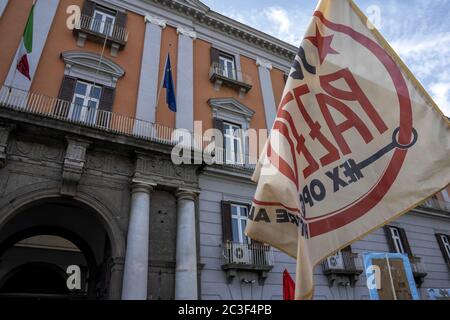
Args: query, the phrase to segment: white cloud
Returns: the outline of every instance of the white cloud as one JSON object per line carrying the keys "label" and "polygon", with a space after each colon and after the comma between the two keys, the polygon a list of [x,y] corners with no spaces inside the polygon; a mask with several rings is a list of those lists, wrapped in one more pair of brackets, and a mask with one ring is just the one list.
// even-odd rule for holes
{"label": "white cloud", "polygon": [[250,26],[296,46],[300,45],[301,40],[304,32],[304,27],[311,17],[296,10],[290,10],[277,6],[271,6],[260,9],[254,9],[248,10],[244,13],[231,8],[221,13],[240,22]]}
{"label": "white cloud", "polygon": [[445,115],[450,116],[450,82],[440,82],[436,83],[433,83],[430,87],[431,94],[433,95],[435,101],[444,113]]}
{"label": "white cloud", "polygon": [[450,116],[450,33],[444,33],[432,35],[418,35],[411,37],[400,38],[391,44],[394,48],[410,67],[414,75],[425,84],[431,95],[437,104],[447,116]]}
{"label": "white cloud", "polygon": [[264,15],[266,16],[268,20],[275,24],[275,26],[278,30],[276,31],[281,34],[289,33],[292,25],[287,12],[285,9],[278,7],[268,7],[263,10]]}

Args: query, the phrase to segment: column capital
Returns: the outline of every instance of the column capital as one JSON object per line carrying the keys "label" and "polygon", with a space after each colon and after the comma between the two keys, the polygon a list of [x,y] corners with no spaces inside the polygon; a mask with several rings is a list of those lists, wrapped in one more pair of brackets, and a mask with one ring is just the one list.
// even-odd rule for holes
{"label": "column capital", "polygon": [[177,34],[181,34],[185,36],[189,37],[194,40],[197,38],[197,34],[194,30],[190,30],[183,27],[177,27]]}
{"label": "column capital", "polygon": [[192,189],[187,189],[179,188],[176,192],[176,194],[177,200],[181,200],[185,199],[195,201],[198,194],[199,194],[200,190]]}
{"label": "column capital", "polygon": [[265,68],[270,71],[273,67],[271,63],[266,61],[259,58],[257,58],[256,62],[256,66]]}
{"label": "column capital", "polygon": [[139,179],[134,178],[132,181],[131,185],[132,193],[138,192],[142,192],[149,193],[153,192],[157,185],[156,183],[151,182]]}
{"label": "column capital", "polygon": [[147,14],[144,18],[145,23],[150,23],[159,26],[163,29],[167,26],[167,20],[161,18],[148,15]]}

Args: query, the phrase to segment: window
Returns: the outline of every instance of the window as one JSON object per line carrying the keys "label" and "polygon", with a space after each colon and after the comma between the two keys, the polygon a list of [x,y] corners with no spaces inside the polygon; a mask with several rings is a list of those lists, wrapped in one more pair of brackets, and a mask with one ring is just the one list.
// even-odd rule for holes
{"label": "window", "polygon": [[93,124],[96,120],[97,110],[99,106],[102,89],[100,86],[95,86],[92,84],[78,80],[75,86],[75,90],[72,102],[71,110],[69,112],[69,118],[73,120],[78,121],[85,122]]}
{"label": "window", "polygon": [[128,41],[128,31],[126,27],[127,23],[127,12],[124,10],[111,4],[106,7],[90,0],[84,0],[83,7],[82,7],[80,19],[73,31],[74,36],[77,38],[77,47],[85,47],[86,41],[92,41],[107,45],[111,50],[110,52],[112,56],[117,56],[119,51],[120,50],[124,49]]}
{"label": "window", "polygon": [[445,201],[449,203],[450,203],[450,196],[447,190],[443,190],[442,193],[442,194],[444,201]]}
{"label": "window", "polygon": [[112,36],[113,26],[114,26],[116,13],[111,12],[104,10],[95,9],[93,17],[91,23],[90,29],[95,32],[109,36]]}
{"label": "window", "polygon": [[450,256],[450,244],[449,237],[445,235],[442,235],[440,236],[442,241],[444,245],[445,252],[449,258]]}
{"label": "window", "polygon": [[407,254],[410,258],[414,258],[406,234],[405,230],[402,228],[390,225],[384,227],[390,252]]}
{"label": "window", "polygon": [[398,229],[394,227],[390,227],[391,236],[394,244],[395,250],[395,252],[400,253],[405,253],[402,242],[400,234]]}
{"label": "window", "polygon": [[224,55],[220,54],[222,55],[219,55],[219,67],[222,74],[224,76],[230,79],[236,80],[236,76],[235,63],[234,58],[230,56]]}
{"label": "window", "polygon": [[233,242],[243,244],[250,244],[250,239],[245,236],[245,230],[247,221],[248,211],[248,207],[243,205],[231,204],[231,209],[232,231],[232,236]]}
{"label": "window", "polygon": [[445,234],[436,234],[436,237],[443,256],[449,267],[450,267],[450,236]]}
{"label": "window", "polygon": [[225,147],[226,161],[227,164],[243,164],[243,152],[242,135],[242,131],[240,126],[230,123],[224,122],[223,127]]}

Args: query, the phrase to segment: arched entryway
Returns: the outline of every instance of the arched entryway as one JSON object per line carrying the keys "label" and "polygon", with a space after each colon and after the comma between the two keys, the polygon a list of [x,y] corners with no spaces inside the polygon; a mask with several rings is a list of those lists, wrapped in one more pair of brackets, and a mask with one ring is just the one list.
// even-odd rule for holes
{"label": "arched entryway", "polygon": [[[81,201],[68,198],[50,198],[31,202],[10,213],[0,226],[0,297],[34,299],[110,299],[111,279],[113,262],[117,256],[117,243],[121,236],[116,234],[117,228],[104,219],[101,213]],[[67,286],[67,279],[70,275],[74,275],[73,267],[81,272],[75,272],[81,286]]]}
{"label": "arched entryway", "polygon": [[[35,297],[40,299],[47,298],[51,299],[66,298],[71,294],[66,284],[67,276],[63,269],[52,263],[38,262],[28,262],[16,267],[4,276],[0,284],[0,296],[11,298],[30,298]],[[85,297],[83,294],[81,297]]]}

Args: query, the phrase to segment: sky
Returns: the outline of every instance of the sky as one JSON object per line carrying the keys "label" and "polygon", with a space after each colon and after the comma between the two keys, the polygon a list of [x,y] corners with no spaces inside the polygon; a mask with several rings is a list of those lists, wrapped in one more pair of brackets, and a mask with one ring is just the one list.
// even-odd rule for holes
{"label": "sky", "polygon": [[[444,113],[450,117],[450,0],[354,0],[359,6],[373,21],[383,35],[406,63],[417,78],[424,86]],[[201,0],[213,10],[297,46],[299,45],[317,2],[316,0],[225,0]]]}

